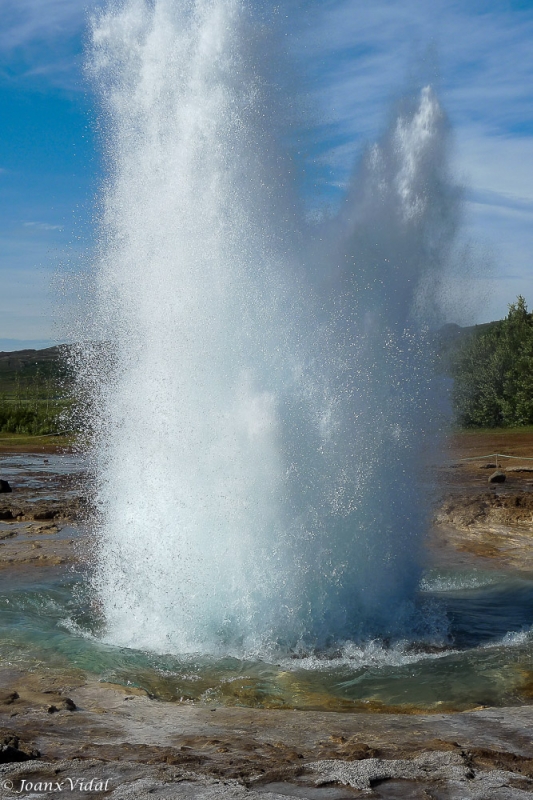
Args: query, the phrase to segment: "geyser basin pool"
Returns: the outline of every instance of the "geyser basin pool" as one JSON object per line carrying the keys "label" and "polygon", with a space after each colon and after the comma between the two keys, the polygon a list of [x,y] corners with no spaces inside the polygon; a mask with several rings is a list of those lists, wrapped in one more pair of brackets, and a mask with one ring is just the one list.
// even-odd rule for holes
{"label": "geyser basin pool", "polygon": [[32,569],[5,579],[0,596],[0,655],[4,669],[21,668],[84,680],[91,677],[132,687],[140,687],[159,699],[186,702],[196,701],[213,705],[238,705],[271,708],[293,708],[347,711],[378,711],[467,710],[482,705],[498,706],[530,703],[533,695],[533,610],[533,575],[513,575],[474,567],[468,570],[434,569],[425,574],[423,592],[439,603],[450,621],[450,640],[444,648],[415,648],[407,642],[387,647],[376,641],[363,647],[349,646],[330,658],[287,659],[273,663],[263,660],[161,655],[104,644],[98,637],[99,621],[93,618],[93,602],[83,575],[74,576],[69,569]]}
{"label": "geyser basin pool", "polygon": [[453,246],[458,214],[457,191],[446,170],[447,124],[430,86],[402,102],[383,139],[368,150],[338,213],[311,224],[298,197],[295,161],[283,143],[291,140],[298,91],[282,90],[271,19],[283,19],[242,0],[127,0],[104,11],[95,19],[90,64],[104,108],[109,171],[102,202],[100,253],[86,341],[107,341],[107,346],[82,348],[77,361],[79,380],[94,402],[88,425],[95,434],[94,460],[99,510],[94,586],[105,613],[104,640],[111,645],[163,653],[273,658],[311,651],[330,652],[345,641],[432,639],[436,628],[417,592],[421,576],[419,551],[426,524],[427,493],[419,477],[435,430],[435,385],[428,328],[438,320],[437,290]]}

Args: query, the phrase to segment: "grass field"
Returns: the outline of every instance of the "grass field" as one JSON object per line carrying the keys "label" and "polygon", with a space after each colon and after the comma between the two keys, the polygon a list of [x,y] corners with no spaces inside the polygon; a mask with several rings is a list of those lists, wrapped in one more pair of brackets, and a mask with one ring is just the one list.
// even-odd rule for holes
{"label": "grass field", "polygon": [[12,434],[0,432],[0,454],[3,453],[29,452],[33,453],[38,452],[49,453],[71,451],[76,444],[76,440],[74,436],[66,435],[39,436],[22,434]]}
{"label": "grass field", "polygon": [[54,347],[41,350],[27,350],[4,353],[0,353],[0,434],[41,436],[60,433],[68,426],[68,412],[71,404],[66,351],[64,347]]}

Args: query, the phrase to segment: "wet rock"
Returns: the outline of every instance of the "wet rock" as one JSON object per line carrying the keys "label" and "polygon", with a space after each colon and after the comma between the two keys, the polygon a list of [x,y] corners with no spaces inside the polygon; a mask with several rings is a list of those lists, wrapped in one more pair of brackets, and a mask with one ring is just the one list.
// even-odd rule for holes
{"label": "wet rock", "polygon": [[7,480],[1,479],[0,480],[0,493],[11,493],[12,489],[10,485]]}
{"label": "wet rock", "polygon": [[406,780],[450,779],[460,782],[468,778],[469,767],[465,763],[465,759],[460,753],[446,752],[430,752],[421,754],[413,759],[386,760],[375,758],[358,761],[327,760],[315,762],[307,765],[318,774],[316,785],[337,783],[361,790],[369,790],[375,782],[398,778]]}
{"label": "wet rock", "polygon": [[0,764],[17,763],[41,757],[39,751],[32,749],[22,748],[20,742],[19,737],[13,734],[7,733],[7,735],[0,735]]}
{"label": "wet rock", "polygon": [[498,525],[523,525],[530,526],[533,515],[533,491],[518,491],[507,493],[497,493],[487,492],[477,495],[454,495],[446,499],[442,504],[435,517],[435,523],[461,529],[466,529],[472,526],[485,529],[489,526]]}
{"label": "wet rock", "polygon": [[434,797],[433,789],[438,789],[438,796],[450,800],[486,800],[493,798],[500,800],[514,800],[531,796],[531,782],[527,776],[501,769],[478,771],[470,766],[470,753],[463,751],[459,753],[447,752],[425,752],[411,759],[371,759],[355,762],[337,760],[315,762],[308,765],[319,776],[314,780],[317,787],[336,783],[366,792],[371,791],[381,798],[380,785],[387,784],[391,789],[395,781],[398,789],[407,782],[422,789],[422,793],[411,794],[403,793],[394,794],[386,793],[385,797]]}
{"label": "wet rock", "polygon": [[61,514],[61,510],[52,508],[39,508],[32,514],[32,518],[37,521],[48,520],[54,519],[57,514]]}
{"label": "wet rock", "polygon": [[39,525],[35,527],[35,531],[40,534],[52,534],[56,533],[61,529],[57,525],[53,524],[47,524],[43,525]]}
{"label": "wet rock", "polygon": [[0,504],[0,520],[12,520],[42,522],[42,532],[53,533],[58,531],[58,521],[75,521],[79,516],[80,505],[77,499],[62,501],[51,499],[44,501],[28,501],[23,497],[17,496],[17,502],[16,506],[6,500]]}
{"label": "wet rock", "polygon": [[488,481],[488,483],[492,484],[497,483],[504,483],[506,479],[506,475],[502,472],[497,470],[489,476]]}
{"label": "wet rock", "polygon": [[0,691],[0,704],[5,705],[11,705],[15,700],[19,699],[19,694],[15,691]]}
{"label": "wet rock", "polygon": [[66,710],[73,711],[77,709],[77,707],[73,700],[69,698],[65,698],[62,703],[63,706]]}
{"label": "wet rock", "polygon": [[25,509],[24,508],[26,519],[48,523],[46,527],[52,532],[52,521],[59,520],[72,520],[76,519],[78,512],[78,502],[74,499],[71,501],[58,501],[54,499],[29,503]]}

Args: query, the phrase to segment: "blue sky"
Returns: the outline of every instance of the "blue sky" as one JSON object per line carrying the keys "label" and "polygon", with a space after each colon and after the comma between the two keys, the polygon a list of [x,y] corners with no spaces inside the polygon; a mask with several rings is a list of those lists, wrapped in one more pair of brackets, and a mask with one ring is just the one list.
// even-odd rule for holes
{"label": "blue sky", "polygon": [[[364,143],[378,136],[386,124],[392,101],[413,77],[433,82],[454,129],[454,170],[466,189],[464,237],[471,240],[481,269],[477,281],[486,298],[471,321],[500,318],[520,292],[533,307],[533,1],[441,0],[324,0],[302,5],[295,16],[292,47],[309,79],[310,100],[320,119],[312,133],[320,159],[322,177],[342,189]],[[83,46],[88,14],[98,4],[91,0],[2,0],[3,21],[0,39],[0,349],[14,349],[29,341],[44,345],[57,335],[58,307],[54,300],[62,270],[68,272],[87,256],[92,240],[91,211],[102,172],[94,122],[94,101],[83,74]]]}

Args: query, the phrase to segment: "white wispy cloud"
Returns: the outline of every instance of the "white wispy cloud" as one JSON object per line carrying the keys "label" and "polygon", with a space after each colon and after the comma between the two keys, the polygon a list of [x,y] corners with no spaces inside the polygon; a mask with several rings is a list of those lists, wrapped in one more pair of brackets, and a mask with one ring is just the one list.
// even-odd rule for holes
{"label": "white wispy cloud", "polygon": [[100,0],[2,0],[2,25],[0,29],[0,80],[7,82],[37,83],[41,86],[57,87],[73,91],[79,91],[85,89],[82,72],[82,42],[89,15],[101,4]]}
{"label": "white wispy cloud", "polygon": [[299,39],[298,52],[314,71],[313,96],[329,124],[335,126],[338,135],[354,138],[373,136],[382,124],[391,97],[405,88],[410,76],[418,73],[424,81],[436,84],[454,124],[460,126],[481,120],[484,127],[495,134],[531,117],[531,87],[533,83],[533,59],[531,49],[533,34],[533,9],[521,11],[494,10],[495,3],[469,4],[437,0],[430,5],[422,0],[405,0],[402,4],[388,0],[375,0],[370,4],[348,0],[323,4]]}
{"label": "white wispy cloud", "polygon": [[320,142],[319,161],[322,169],[327,166],[330,188],[346,183],[363,144],[376,138],[383,131],[394,100],[408,88],[422,82],[434,84],[451,121],[454,134],[453,167],[458,181],[465,186],[465,233],[491,254],[495,270],[485,278],[491,289],[485,317],[501,316],[518,291],[533,298],[533,50],[533,9],[486,0],[468,3],[457,0],[403,0],[402,4],[392,0],[332,0],[314,5],[297,40],[296,52],[305,64],[311,65],[311,99],[324,121],[314,132]]}
{"label": "white wispy cloud", "polygon": [[2,0],[3,24],[0,33],[0,52],[12,52],[18,48],[26,47],[38,42],[45,42],[56,41],[73,35],[83,26],[88,8],[94,5],[90,0]]}
{"label": "white wispy cloud", "polygon": [[457,130],[457,165],[467,184],[476,190],[487,191],[533,200],[533,136],[512,135],[510,132],[494,134],[491,128],[464,126]]}
{"label": "white wispy cloud", "polygon": [[466,201],[472,204],[482,206],[491,206],[496,208],[505,209],[510,212],[529,218],[533,213],[533,199],[518,196],[514,194],[509,194],[488,190],[482,191],[478,191],[470,189],[466,193]]}
{"label": "white wispy cloud", "polygon": [[63,231],[63,226],[56,224],[52,224],[43,222],[27,221],[23,223],[24,227],[31,228],[42,231]]}

